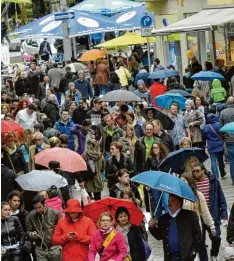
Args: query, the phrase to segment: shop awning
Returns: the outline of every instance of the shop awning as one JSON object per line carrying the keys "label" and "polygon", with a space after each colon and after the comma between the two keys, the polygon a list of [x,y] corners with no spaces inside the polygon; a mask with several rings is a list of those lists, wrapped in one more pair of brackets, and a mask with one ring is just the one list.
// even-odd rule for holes
{"label": "shop awning", "polygon": [[152,33],[154,35],[162,35],[182,32],[197,31],[202,31],[213,30],[213,27],[217,25],[223,24],[232,21],[234,21],[234,7],[229,7],[225,8],[222,8],[206,9],[198,13],[180,21],[161,29],[153,30]]}

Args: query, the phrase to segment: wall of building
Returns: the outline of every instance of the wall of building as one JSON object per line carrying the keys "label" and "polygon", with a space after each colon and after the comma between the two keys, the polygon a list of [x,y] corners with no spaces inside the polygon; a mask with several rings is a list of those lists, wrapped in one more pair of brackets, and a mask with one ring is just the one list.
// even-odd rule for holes
{"label": "wall of building", "polygon": [[210,5],[225,5],[234,4],[234,0],[207,0],[209,6]]}

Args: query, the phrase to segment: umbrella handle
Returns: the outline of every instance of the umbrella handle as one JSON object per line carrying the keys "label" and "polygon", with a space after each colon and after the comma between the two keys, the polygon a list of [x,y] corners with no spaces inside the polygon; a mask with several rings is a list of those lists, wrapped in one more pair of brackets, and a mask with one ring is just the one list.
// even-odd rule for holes
{"label": "umbrella handle", "polygon": [[156,215],[156,213],[157,211],[161,200],[164,192],[161,192],[160,198],[159,199],[154,213],[154,218]]}
{"label": "umbrella handle", "polygon": [[152,211],[151,200],[150,191],[149,189],[148,194],[149,208],[151,217],[154,217],[152,215]]}

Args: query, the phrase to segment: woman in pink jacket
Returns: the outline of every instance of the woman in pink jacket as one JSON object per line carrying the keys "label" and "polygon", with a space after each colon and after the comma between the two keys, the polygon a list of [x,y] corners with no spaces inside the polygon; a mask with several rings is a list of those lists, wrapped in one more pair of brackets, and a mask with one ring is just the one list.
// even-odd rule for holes
{"label": "woman in pink jacket", "polygon": [[92,236],[91,243],[89,249],[88,261],[95,261],[96,254],[99,253],[100,257],[100,261],[123,261],[127,255],[127,248],[123,235],[119,232],[116,231],[116,233],[108,245],[107,245],[104,249],[103,244],[110,233],[114,230],[115,230],[113,226],[114,220],[113,222],[113,217],[110,212],[105,212],[100,215],[99,220],[99,225],[100,229],[97,230]]}

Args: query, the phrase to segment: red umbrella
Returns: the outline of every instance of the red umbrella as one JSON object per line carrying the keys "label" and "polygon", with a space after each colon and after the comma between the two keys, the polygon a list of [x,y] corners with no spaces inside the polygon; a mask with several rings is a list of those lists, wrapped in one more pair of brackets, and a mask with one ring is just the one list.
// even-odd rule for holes
{"label": "red umbrella", "polygon": [[115,213],[118,207],[123,207],[127,208],[130,214],[130,222],[138,226],[140,225],[144,218],[144,216],[141,210],[132,202],[126,200],[113,198],[112,197],[108,197],[91,203],[85,206],[83,210],[83,214],[88,217],[92,219],[96,224],[101,213],[106,212],[111,212],[114,217]]}
{"label": "red umbrella", "polygon": [[22,137],[22,133],[23,135],[24,128],[15,122],[13,121],[1,121],[1,131],[2,141],[4,136],[7,132],[11,131],[16,133],[14,134],[18,135],[16,136],[21,139]]}
{"label": "red umbrella", "polygon": [[72,172],[72,173],[80,171],[84,171],[87,170],[86,162],[85,161],[78,153],[68,149],[64,148],[50,148],[52,149],[47,149],[40,152],[40,153],[36,154],[35,159],[36,164],[38,164],[44,166],[48,168],[49,167],[48,165],[50,161],[56,161],[60,162],[60,167],[65,171]]}

